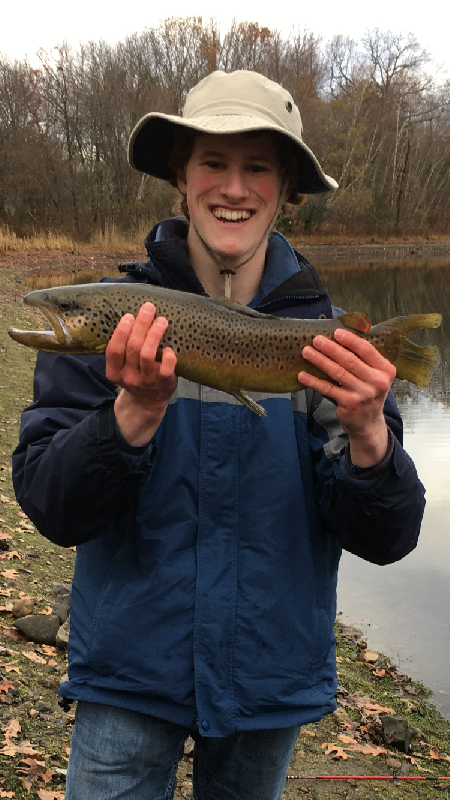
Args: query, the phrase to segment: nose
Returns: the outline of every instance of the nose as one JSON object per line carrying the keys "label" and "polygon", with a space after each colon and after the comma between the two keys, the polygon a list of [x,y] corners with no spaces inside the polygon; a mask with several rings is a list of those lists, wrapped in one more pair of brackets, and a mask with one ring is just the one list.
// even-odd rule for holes
{"label": "nose", "polygon": [[221,189],[224,196],[235,202],[243,199],[248,196],[248,189],[245,178],[245,171],[236,165],[235,167],[231,167],[224,173],[222,185]]}

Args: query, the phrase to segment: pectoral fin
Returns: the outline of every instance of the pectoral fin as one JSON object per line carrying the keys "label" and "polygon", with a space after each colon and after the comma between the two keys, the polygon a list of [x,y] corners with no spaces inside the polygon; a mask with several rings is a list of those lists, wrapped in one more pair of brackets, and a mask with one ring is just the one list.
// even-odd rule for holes
{"label": "pectoral fin", "polygon": [[267,413],[265,409],[244,392],[242,390],[230,393],[235,397],[235,399],[247,406],[251,410],[262,417],[266,417]]}

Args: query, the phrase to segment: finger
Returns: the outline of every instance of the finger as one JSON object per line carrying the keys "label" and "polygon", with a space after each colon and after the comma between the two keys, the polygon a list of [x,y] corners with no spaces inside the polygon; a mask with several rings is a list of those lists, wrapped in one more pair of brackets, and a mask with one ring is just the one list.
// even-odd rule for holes
{"label": "finger", "polygon": [[139,368],[141,357],[141,351],[150,330],[154,322],[155,316],[155,308],[152,303],[148,302],[143,304],[139,310],[134,323],[132,331],[128,339],[126,353],[126,358],[128,365],[134,368]]}
{"label": "finger", "polygon": [[169,347],[165,347],[162,354],[160,370],[160,374],[162,378],[169,378],[173,376],[175,372],[175,368],[177,363],[177,357],[173,349]]}
{"label": "finger", "polygon": [[367,364],[377,369],[387,369],[389,372],[396,369],[374,346],[371,342],[343,328],[338,328],[334,333],[334,337],[339,344],[355,353]]}
{"label": "finger", "polygon": [[302,355],[313,364],[324,372],[335,381],[340,384],[356,390],[359,382],[376,386],[382,392],[388,390],[396,373],[395,367],[375,350],[370,343],[364,342],[362,348],[356,340],[357,349],[373,363],[369,364],[356,353],[325,337],[315,337],[312,347],[303,348]]}
{"label": "finger", "polygon": [[301,371],[298,375],[299,382],[304,386],[311,389],[332,400],[337,404],[343,404],[348,397],[348,389],[345,389],[327,380],[316,377],[305,371]]}
{"label": "finger", "polygon": [[140,368],[144,375],[149,371],[153,371],[154,363],[157,358],[157,353],[161,343],[162,338],[168,326],[168,321],[163,317],[157,317],[147,332],[140,349]]}
{"label": "finger", "polygon": [[132,314],[126,314],[121,319],[116,327],[108,344],[105,352],[107,363],[107,377],[112,380],[109,373],[113,372],[115,374],[121,371],[124,365],[126,357],[126,349],[128,341],[134,326],[135,320]]}

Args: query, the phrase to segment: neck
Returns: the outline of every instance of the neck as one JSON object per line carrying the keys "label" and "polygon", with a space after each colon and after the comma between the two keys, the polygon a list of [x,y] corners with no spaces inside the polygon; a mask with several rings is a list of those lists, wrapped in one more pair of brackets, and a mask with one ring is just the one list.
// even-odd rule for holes
{"label": "neck", "polygon": [[[189,228],[187,240],[190,259],[193,268],[205,291],[211,296],[225,296],[225,275],[220,273],[220,269],[203,247],[191,224]],[[246,305],[252,300],[258,290],[264,271],[267,242],[265,242],[248,262],[237,270],[231,279],[231,299]],[[239,259],[230,258],[217,254],[223,267],[232,269],[239,263]]]}

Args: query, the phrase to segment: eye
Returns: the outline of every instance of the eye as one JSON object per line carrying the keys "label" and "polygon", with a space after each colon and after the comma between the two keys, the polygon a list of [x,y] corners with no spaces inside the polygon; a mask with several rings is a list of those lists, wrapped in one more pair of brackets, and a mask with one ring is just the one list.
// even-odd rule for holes
{"label": "eye", "polygon": [[270,171],[269,167],[267,165],[259,164],[254,164],[250,166],[250,170],[251,172],[256,174],[265,173]]}
{"label": "eye", "polygon": [[204,162],[207,167],[213,170],[217,170],[221,168],[222,168],[223,164],[220,161],[216,160],[209,160]]}

